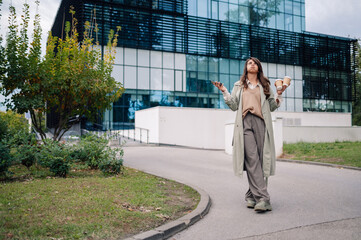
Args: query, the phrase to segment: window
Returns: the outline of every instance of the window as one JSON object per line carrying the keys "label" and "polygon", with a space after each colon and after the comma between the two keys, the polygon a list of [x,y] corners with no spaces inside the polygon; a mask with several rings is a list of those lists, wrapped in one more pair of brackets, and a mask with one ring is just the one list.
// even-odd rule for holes
{"label": "window", "polygon": [[116,82],[119,82],[123,84],[124,83],[123,78],[123,66],[115,65],[113,66],[112,77],[114,77],[114,78]]}
{"label": "window", "polygon": [[148,90],[150,86],[149,85],[149,68],[146,68],[138,67],[138,89],[144,89]]}
{"label": "window", "polygon": [[126,48],[124,49],[125,55],[125,64],[128,65],[134,65],[135,67],[136,63],[136,49]]}
{"label": "window", "polygon": [[150,86],[152,90],[162,90],[162,70],[160,69],[156,69],[152,68],[151,71],[151,86]]}
{"label": "window", "polygon": [[125,73],[124,86],[125,88],[136,89],[136,67],[132,67],[126,66],[124,68]]}
{"label": "window", "polygon": [[163,90],[168,91],[174,91],[174,72],[173,70],[169,70],[163,69]]}
{"label": "window", "polygon": [[163,68],[169,68],[174,69],[174,55],[173,53],[163,52]]}
{"label": "window", "polygon": [[151,66],[153,67],[157,67],[161,68],[162,66],[162,52],[156,51],[151,51]]}
{"label": "window", "polygon": [[143,50],[139,49],[138,52],[138,66],[144,66],[148,67],[149,65],[149,56],[150,52],[147,50]]}

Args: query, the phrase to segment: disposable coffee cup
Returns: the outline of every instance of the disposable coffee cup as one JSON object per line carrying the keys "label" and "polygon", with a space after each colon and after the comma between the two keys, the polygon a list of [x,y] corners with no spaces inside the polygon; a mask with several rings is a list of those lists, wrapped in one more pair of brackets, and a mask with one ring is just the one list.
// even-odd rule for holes
{"label": "disposable coffee cup", "polygon": [[283,80],[281,79],[276,79],[275,84],[277,90],[282,90],[283,86]]}
{"label": "disposable coffee cup", "polygon": [[286,85],[287,87],[290,86],[291,78],[289,76],[285,76],[283,80],[283,85]]}

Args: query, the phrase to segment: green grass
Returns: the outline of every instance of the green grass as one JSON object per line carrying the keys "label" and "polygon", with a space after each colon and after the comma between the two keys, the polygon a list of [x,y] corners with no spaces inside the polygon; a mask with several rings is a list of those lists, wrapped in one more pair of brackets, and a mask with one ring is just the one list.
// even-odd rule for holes
{"label": "green grass", "polygon": [[30,172],[20,166],[11,169],[18,177],[11,181],[7,180],[0,183],[0,239],[118,239],[151,229],[168,221],[181,217],[195,208],[199,201],[199,194],[189,187],[132,169],[126,169],[125,176],[105,177],[98,171],[76,170],[71,172],[68,178],[54,178],[45,170],[36,171],[33,167]]}
{"label": "green grass", "polygon": [[341,165],[357,167],[361,167],[361,142],[345,142],[323,143],[308,143],[300,142],[302,143],[290,144],[283,144],[283,150],[284,154],[281,158],[310,161],[329,163]]}

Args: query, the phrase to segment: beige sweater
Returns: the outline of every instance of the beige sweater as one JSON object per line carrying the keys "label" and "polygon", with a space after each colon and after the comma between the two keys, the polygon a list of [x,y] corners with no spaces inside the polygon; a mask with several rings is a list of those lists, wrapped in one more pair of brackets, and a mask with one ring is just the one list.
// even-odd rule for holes
{"label": "beige sweater", "polygon": [[244,118],[248,112],[249,112],[263,119],[263,117],[261,109],[261,99],[260,88],[257,86],[256,88],[252,89],[248,87],[246,90],[245,88],[242,97],[242,107],[243,111],[242,116]]}

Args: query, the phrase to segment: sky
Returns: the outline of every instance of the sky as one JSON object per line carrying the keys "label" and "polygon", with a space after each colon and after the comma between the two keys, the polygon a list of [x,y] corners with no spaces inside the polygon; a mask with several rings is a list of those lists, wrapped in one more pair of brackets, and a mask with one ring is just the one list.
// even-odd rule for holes
{"label": "sky", "polygon": [[[360,25],[361,21],[361,0],[305,0],[306,4],[305,6],[306,22],[306,31],[326,34],[331,35],[361,39],[361,29]],[[44,53],[45,48],[47,32],[50,31],[60,4],[61,0],[40,0],[39,12],[41,17],[41,24],[43,31],[42,44]],[[16,8],[18,13],[20,13],[24,2],[30,3],[31,17],[33,17],[36,10],[34,2],[36,0],[3,0],[3,3],[1,7],[1,25],[0,34],[5,36],[8,23],[7,22],[9,11],[9,4],[12,3]]]}

